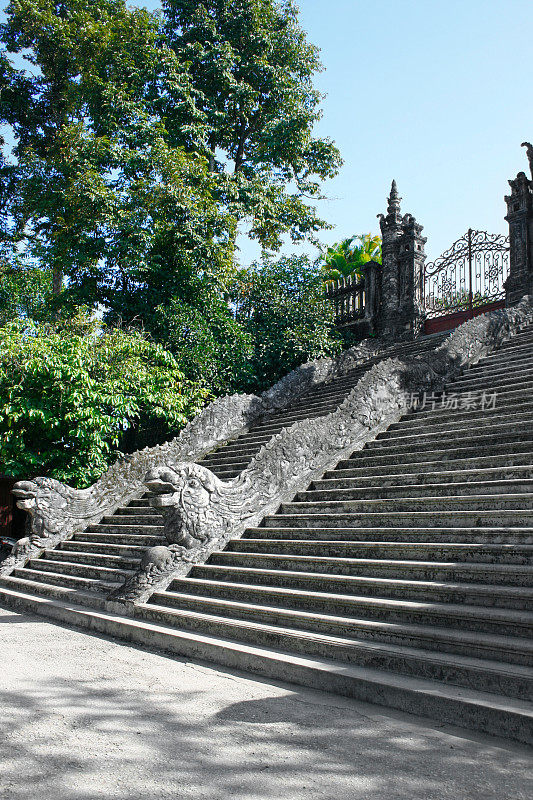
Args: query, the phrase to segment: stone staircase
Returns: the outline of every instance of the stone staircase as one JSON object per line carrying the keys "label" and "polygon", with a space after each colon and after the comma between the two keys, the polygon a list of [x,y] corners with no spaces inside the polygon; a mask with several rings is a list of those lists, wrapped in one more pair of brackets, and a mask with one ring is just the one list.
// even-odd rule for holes
{"label": "stone staircase", "polygon": [[[149,547],[165,543],[161,516],[149,506],[147,498],[141,496],[126,507],[120,508],[111,516],[102,518],[101,523],[89,526],[86,530],[17,569],[6,579],[0,578],[0,587],[5,580],[23,590],[50,596],[50,585],[63,588],[62,597],[69,597],[76,602],[94,602],[93,598],[84,596],[87,592],[103,597],[122,584],[125,578],[138,568],[143,552]],[[445,334],[393,346],[349,373],[324,385],[320,385],[278,413],[268,415],[252,428],[238,438],[223,445],[198,462],[226,480],[239,474],[250,462],[263,445],[276,433],[300,419],[315,418],[329,413],[341,403],[364,373],[381,360],[392,355],[413,355],[438,346],[444,338]]]}
{"label": "stone staircase", "polygon": [[[446,403],[433,397],[337,466],[228,546],[131,610],[132,618],[111,614],[103,597],[138,565],[143,548],[162,542],[160,518],[143,497],[0,581],[0,602],[17,592],[42,600],[49,616],[172,652],[336,692],[528,743],[533,742],[533,392],[533,326],[524,330],[445,388]],[[362,375],[385,353],[351,373],[314,390],[285,411],[262,420],[255,428],[209,455],[201,462],[225,479],[239,473],[268,438],[297,419],[312,418],[333,410]],[[442,337],[428,338],[394,349],[399,354],[437,346]],[[480,408],[483,390],[487,407]]]}

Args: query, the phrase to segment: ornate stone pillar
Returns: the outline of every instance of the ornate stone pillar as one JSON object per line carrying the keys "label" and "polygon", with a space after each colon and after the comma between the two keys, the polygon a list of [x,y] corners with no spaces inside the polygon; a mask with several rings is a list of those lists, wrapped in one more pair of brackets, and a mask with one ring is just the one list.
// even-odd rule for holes
{"label": "ornate stone pillar", "polygon": [[368,324],[368,329],[371,334],[376,334],[378,330],[381,306],[382,284],[382,265],[375,261],[371,261],[362,266],[362,271],[364,279],[365,305],[364,304],[365,318]]}
{"label": "ornate stone pillar", "polygon": [[510,180],[511,194],[505,197],[507,208],[506,220],[509,224],[510,254],[510,267],[509,276],[505,282],[506,296],[506,306],[515,305],[525,295],[533,293],[533,180],[529,180],[524,172],[519,172],[515,180]]}
{"label": "ornate stone pillar", "polygon": [[381,311],[379,321],[379,333],[395,340],[413,338],[421,333],[424,321],[423,294],[424,266],[425,259],[424,246],[427,239],[421,235],[423,229],[411,214],[401,215],[400,202],[395,181],[393,181],[388,202],[387,215],[379,214],[382,237],[382,290]]}

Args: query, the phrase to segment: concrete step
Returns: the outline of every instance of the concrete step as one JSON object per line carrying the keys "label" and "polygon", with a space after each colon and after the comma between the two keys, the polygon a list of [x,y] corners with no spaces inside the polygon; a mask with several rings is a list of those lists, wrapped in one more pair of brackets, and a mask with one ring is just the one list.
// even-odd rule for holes
{"label": "concrete step", "polygon": [[[215,617],[219,616],[228,620],[237,620],[319,633],[329,636],[364,639],[376,642],[384,642],[446,653],[452,653],[479,658],[492,658],[495,652],[507,663],[531,667],[533,663],[533,643],[527,638],[428,625],[383,621],[323,614],[281,608],[271,605],[259,605],[165,592],[154,592],[147,605],[160,611],[159,622],[165,619],[161,612],[169,614],[175,610]],[[184,624],[185,618],[181,614],[180,625]],[[170,624],[171,616],[165,620]]]}
{"label": "concrete step", "polygon": [[526,427],[533,427],[533,403],[528,412],[522,408],[519,412],[509,412],[505,409],[496,409],[490,412],[480,412],[469,417],[458,416],[460,412],[443,419],[437,412],[433,418],[421,420],[416,419],[416,414],[410,417],[390,426],[379,438],[394,438],[400,436],[422,436],[444,434],[455,435],[455,431],[463,431],[474,428],[489,432],[495,432],[498,427],[503,431],[510,430],[513,426],[522,430]]}
{"label": "concrete step", "polygon": [[[429,495],[443,497],[457,495],[465,496],[474,495],[500,496],[500,494],[531,494],[533,490],[533,481],[529,479],[519,480],[505,480],[428,483],[417,485],[412,483],[391,486],[391,484],[357,487],[357,482],[352,479],[352,486],[342,486],[340,481],[316,482],[307,491],[299,492],[295,498],[298,502],[363,499],[390,499],[394,497],[407,498],[420,498]],[[334,484],[331,488],[323,483]]]}
{"label": "concrete step", "polygon": [[371,559],[278,553],[235,549],[220,551],[211,555],[208,563],[217,565],[250,568],[313,572],[342,575],[408,580],[493,584],[515,586],[533,587],[533,572],[530,566],[510,564],[462,562],[401,561],[397,559]]}
{"label": "concrete step", "polygon": [[387,478],[417,475],[426,476],[431,480],[433,474],[470,472],[481,470],[492,470],[523,467],[529,469],[533,460],[531,455],[526,448],[524,452],[461,458],[451,461],[442,458],[442,464],[435,465],[435,460],[419,461],[418,457],[409,462],[405,459],[392,460],[387,466],[385,458],[381,457],[377,464],[373,464],[372,459],[366,458],[357,459],[355,452],[350,459],[341,460],[335,469],[324,472],[323,479],[352,478],[359,480],[366,478],[371,482],[375,476],[383,476]]}
{"label": "concrete step", "polygon": [[300,539],[340,541],[344,540],[397,542],[404,543],[443,543],[488,544],[533,544],[533,528],[489,528],[485,527],[471,528],[438,528],[422,527],[418,528],[400,527],[367,528],[311,527],[269,527],[250,527],[244,533],[242,539]]}
{"label": "concrete step", "polygon": [[120,525],[100,524],[90,526],[82,533],[76,534],[71,541],[90,542],[103,542],[123,544],[144,545],[147,547],[159,545],[164,542],[163,529],[163,524],[156,526]]}
{"label": "concrete step", "polygon": [[109,556],[119,556],[122,558],[140,560],[148,545],[144,543],[141,545],[135,545],[120,543],[94,542],[81,541],[74,539],[63,543],[59,546],[57,552],[71,551],[81,553],[93,554],[104,557]]}
{"label": "concrete step", "polygon": [[58,576],[52,573],[44,577],[52,579],[47,582],[40,582],[41,573],[34,573],[29,570],[17,570],[19,577],[14,574],[7,576],[0,577],[0,601],[3,587],[9,590],[61,601],[82,603],[85,607],[104,609],[106,594],[114,589],[117,584],[73,578],[69,577],[67,583],[59,585],[53,582],[57,580]]}
{"label": "concrete step", "polygon": [[295,514],[309,514],[330,512],[334,514],[381,513],[411,512],[424,511],[436,513],[441,512],[456,512],[460,514],[464,511],[490,511],[513,510],[517,513],[524,511],[533,512],[533,496],[524,493],[510,494],[501,494],[496,496],[488,495],[464,495],[409,497],[395,497],[390,499],[326,500],[297,502],[297,500],[281,504],[281,513]]}
{"label": "concrete step", "polygon": [[253,539],[248,537],[231,540],[226,548],[231,551],[273,553],[295,555],[310,555],[340,557],[355,559],[394,559],[430,562],[466,562],[531,565],[533,573],[533,545],[523,544],[505,544],[434,542],[400,542],[348,540],[274,539]]}
{"label": "concrete step", "polygon": [[[148,514],[143,511],[143,514],[117,514],[103,517],[99,525],[110,526],[124,528],[127,530],[143,528],[150,526],[158,525],[162,529],[162,519],[161,515],[156,513]],[[96,525],[92,525],[88,527],[93,531]]]}
{"label": "concrete step", "polygon": [[[205,581],[206,592],[213,581],[217,586],[225,582],[265,587],[274,587],[320,593],[344,594],[383,598],[391,598],[431,603],[438,602],[444,603],[451,602],[488,607],[511,608],[533,612],[533,587],[521,587],[490,584],[406,580],[300,572],[285,570],[267,570],[206,564],[194,566],[187,578]],[[172,591],[179,591],[174,582],[168,588]]]}
{"label": "concrete step", "polygon": [[527,432],[522,434],[522,441],[513,440],[509,442],[485,443],[482,437],[470,437],[468,443],[460,446],[444,447],[445,441],[430,448],[423,444],[418,450],[415,445],[387,446],[383,443],[376,447],[372,441],[364,449],[356,451],[347,459],[339,462],[338,467],[345,468],[356,468],[360,466],[375,466],[388,467],[395,464],[419,464],[424,462],[457,463],[459,459],[470,459],[479,464],[484,459],[495,456],[505,456],[505,464],[517,463],[515,456],[520,455],[526,456],[521,460],[530,463],[533,444],[533,440],[525,437],[532,435]]}
{"label": "concrete step", "polygon": [[438,391],[434,394],[440,398],[433,409],[433,404],[429,402],[429,395],[427,395],[427,404],[425,408],[418,407],[410,410],[395,425],[402,425],[410,422],[421,424],[427,422],[431,424],[435,420],[446,422],[454,419],[465,421],[482,416],[488,420],[499,415],[526,412],[530,412],[533,404],[533,399],[526,395],[514,391],[508,396],[499,391],[495,408],[489,407],[482,411],[479,401],[474,409],[466,410],[467,398],[457,395],[460,401],[458,407],[445,407],[451,396]]}
{"label": "concrete step", "polygon": [[207,626],[212,633],[225,631],[229,638],[230,628],[233,639],[270,645],[279,649],[289,649],[297,653],[338,659],[347,664],[364,666],[368,669],[379,669],[394,674],[401,674],[440,680],[444,683],[485,690],[522,699],[531,699],[531,669],[520,665],[508,664],[503,665],[493,660],[474,658],[458,654],[431,653],[426,650],[394,643],[378,642],[346,636],[336,636],[249,621],[231,622],[215,615],[188,612],[150,604],[140,608],[141,617],[161,621],[181,627]]}
{"label": "concrete step", "polygon": [[499,360],[495,360],[489,363],[483,360],[465,370],[462,377],[488,377],[497,376],[514,375],[525,371],[529,372],[533,371],[533,346],[529,356],[518,356],[514,358],[504,355],[501,356]]}
{"label": "concrete step", "polygon": [[[142,507],[130,507],[130,506],[118,508],[112,516],[116,520],[119,518],[124,516],[129,517],[135,517],[135,520],[144,517],[150,517],[151,519],[148,524],[157,524],[158,521],[162,519],[161,514],[149,505],[148,501],[146,501],[146,505]],[[133,524],[133,520],[129,519],[130,520],[125,520],[125,524]],[[156,520],[153,519],[155,516]]]}
{"label": "concrete step", "polygon": [[137,568],[140,562],[141,557],[139,549],[134,557],[125,557],[118,555],[114,555],[106,554],[103,550],[90,552],[90,551],[74,550],[61,546],[51,550],[45,550],[43,557],[47,560],[100,566],[100,565],[112,568],[116,568],[124,570],[132,570]]}
{"label": "concrete step", "polygon": [[519,371],[520,372],[505,376],[493,376],[489,375],[480,377],[465,375],[445,384],[445,391],[450,392],[463,393],[468,392],[481,392],[485,391],[491,395],[501,387],[506,391],[513,389],[521,389],[528,394],[533,382],[533,373]]}
{"label": "concrete step", "polygon": [[412,434],[408,431],[402,431],[384,432],[380,434],[366,446],[367,450],[397,449],[406,447],[411,448],[416,447],[418,452],[422,452],[426,449],[434,449],[446,442],[451,449],[456,445],[469,446],[475,444],[481,447],[495,443],[510,443],[523,441],[528,429],[524,426],[520,427],[515,423],[503,425],[486,425],[477,430],[466,431],[462,428],[432,433],[416,433]]}
{"label": "concrete step", "polygon": [[[71,591],[98,594],[104,599],[110,591],[122,584],[123,578],[119,578],[114,574],[101,579],[97,577],[84,577],[80,575],[75,575],[26,567],[16,570],[8,577],[11,582],[16,581],[18,586],[24,591],[34,591],[39,594],[54,597],[64,596],[57,591],[62,588]],[[80,602],[86,602],[85,598],[80,598]]]}
{"label": "concrete step", "polygon": [[[44,615],[61,623],[100,633],[181,656],[210,660],[232,669],[244,669],[270,679],[285,680],[318,689],[326,690],[408,712],[432,716],[444,723],[459,724],[475,730],[502,736],[530,744],[533,740],[533,704],[519,699],[511,699],[495,694],[448,684],[440,678],[436,680],[401,675],[399,665],[390,670],[372,668],[372,652],[378,659],[380,650],[383,654],[382,667],[389,655],[394,658],[394,650],[388,645],[371,646],[367,641],[364,650],[360,648],[362,666],[335,659],[337,652],[344,657],[349,642],[312,634],[279,629],[273,626],[259,626],[172,612],[176,627],[150,621],[149,616],[155,613],[155,607],[143,606],[138,609],[136,619],[86,608],[82,606],[3,588],[0,592],[0,602],[7,607]],[[494,665],[495,687],[499,676],[502,683],[505,670],[514,685],[520,673],[513,667]],[[439,661],[444,665],[451,662],[441,654],[427,654],[428,670],[437,669]],[[306,657],[298,654],[298,648],[324,648],[324,656]],[[218,637],[197,631],[211,624],[218,625]],[[458,676],[462,667],[475,666],[454,656]],[[256,637],[264,643],[260,646],[243,641],[247,636],[251,639]],[[490,667],[486,663],[483,671],[486,676]],[[184,630],[186,619],[191,630]]]}
{"label": "concrete step", "polygon": [[155,594],[154,604],[187,607],[191,604],[197,610],[196,603],[200,602],[200,610],[213,604],[224,609],[226,604],[248,607],[269,607],[282,612],[300,611],[310,615],[318,615],[336,618],[341,626],[347,619],[382,621],[388,623],[432,625],[470,631],[529,638],[533,632],[533,613],[522,609],[434,601],[430,603],[412,599],[335,593],[324,591],[319,592],[290,588],[226,582],[219,583],[195,578],[181,578],[173,581],[166,591]]}
{"label": "concrete step", "polygon": [[[363,491],[379,488],[387,491],[410,487],[419,490],[432,485],[444,485],[452,487],[456,484],[462,484],[473,487],[478,487],[495,482],[500,483],[509,481],[530,482],[533,478],[533,464],[504,467],[465,470],[463,469],[419,472],[373,475],[359,475],[355,477],[345,476],[337,477],[337,471],[329,471],[326,477],[312,482],[309,488],[314,490],[353,489],[359,489]],[[344,473],[346,470],[338,470]]]}
{"label": "concrete step", "polygon": [[99,566],[89,564],[55,560],[40,558],[42,559],[30,560],[24,568],[24,573],[28,570],[32,570],[42,576],[52,573],[56,574],[67,581],[66,576],[72,576],[84,578],[89,578],[110,583],[122,583],[125,578],[132,570],[107,567],[103,565]]}
{"label": "concrete step", "polygon": [[471,528],[502,527],[533,528],[533,513],[529,511],[503,510],[491,511],[479,511],[457,510],[433,512],[425,510],[414,511],[372,512],[346,513],[326,513],[322,510],[312,513],[308,513],[309,504],[301,504],[305,506],[305,511],[291,510],[290,514],[284,506],[275,516],[269,515],[265,516],[262,524],[266,527],[279,527],[283,526],[294,527],[326,527],[330,528],[363,527],[383,527],[440,528]]}

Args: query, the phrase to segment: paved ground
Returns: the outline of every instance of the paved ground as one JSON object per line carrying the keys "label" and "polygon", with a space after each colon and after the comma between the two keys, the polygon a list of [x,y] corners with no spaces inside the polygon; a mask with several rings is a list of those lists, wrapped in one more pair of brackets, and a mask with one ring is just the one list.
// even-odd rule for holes
{"label": "paved ground", "polygon": [[309,798],[336,800],[529,800],[533,795],[533,756],[526,748],[431,725],[411,717],[329,695],[247,677],[137,649],[49,623],[45,620],[0,609],[0,692],[3,708],[1,726],[0,797],[4,800],[96,800],[100,798],[172,800],[305,800]]}

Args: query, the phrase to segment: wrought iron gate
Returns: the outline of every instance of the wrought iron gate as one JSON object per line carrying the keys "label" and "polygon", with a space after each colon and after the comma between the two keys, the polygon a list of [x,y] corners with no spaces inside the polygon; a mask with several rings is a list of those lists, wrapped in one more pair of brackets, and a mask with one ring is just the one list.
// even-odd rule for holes
{"label": "wrought iron gate", "polygon": [[455,243],[437,259],[425,266],[423,293],[426,316],[428,320],[454,315],[458,315],[458,323],[470,318],[502,302],[505,297],[504,282],[509,272],[509,240],[507,236],[469,229],[465,235]]}

